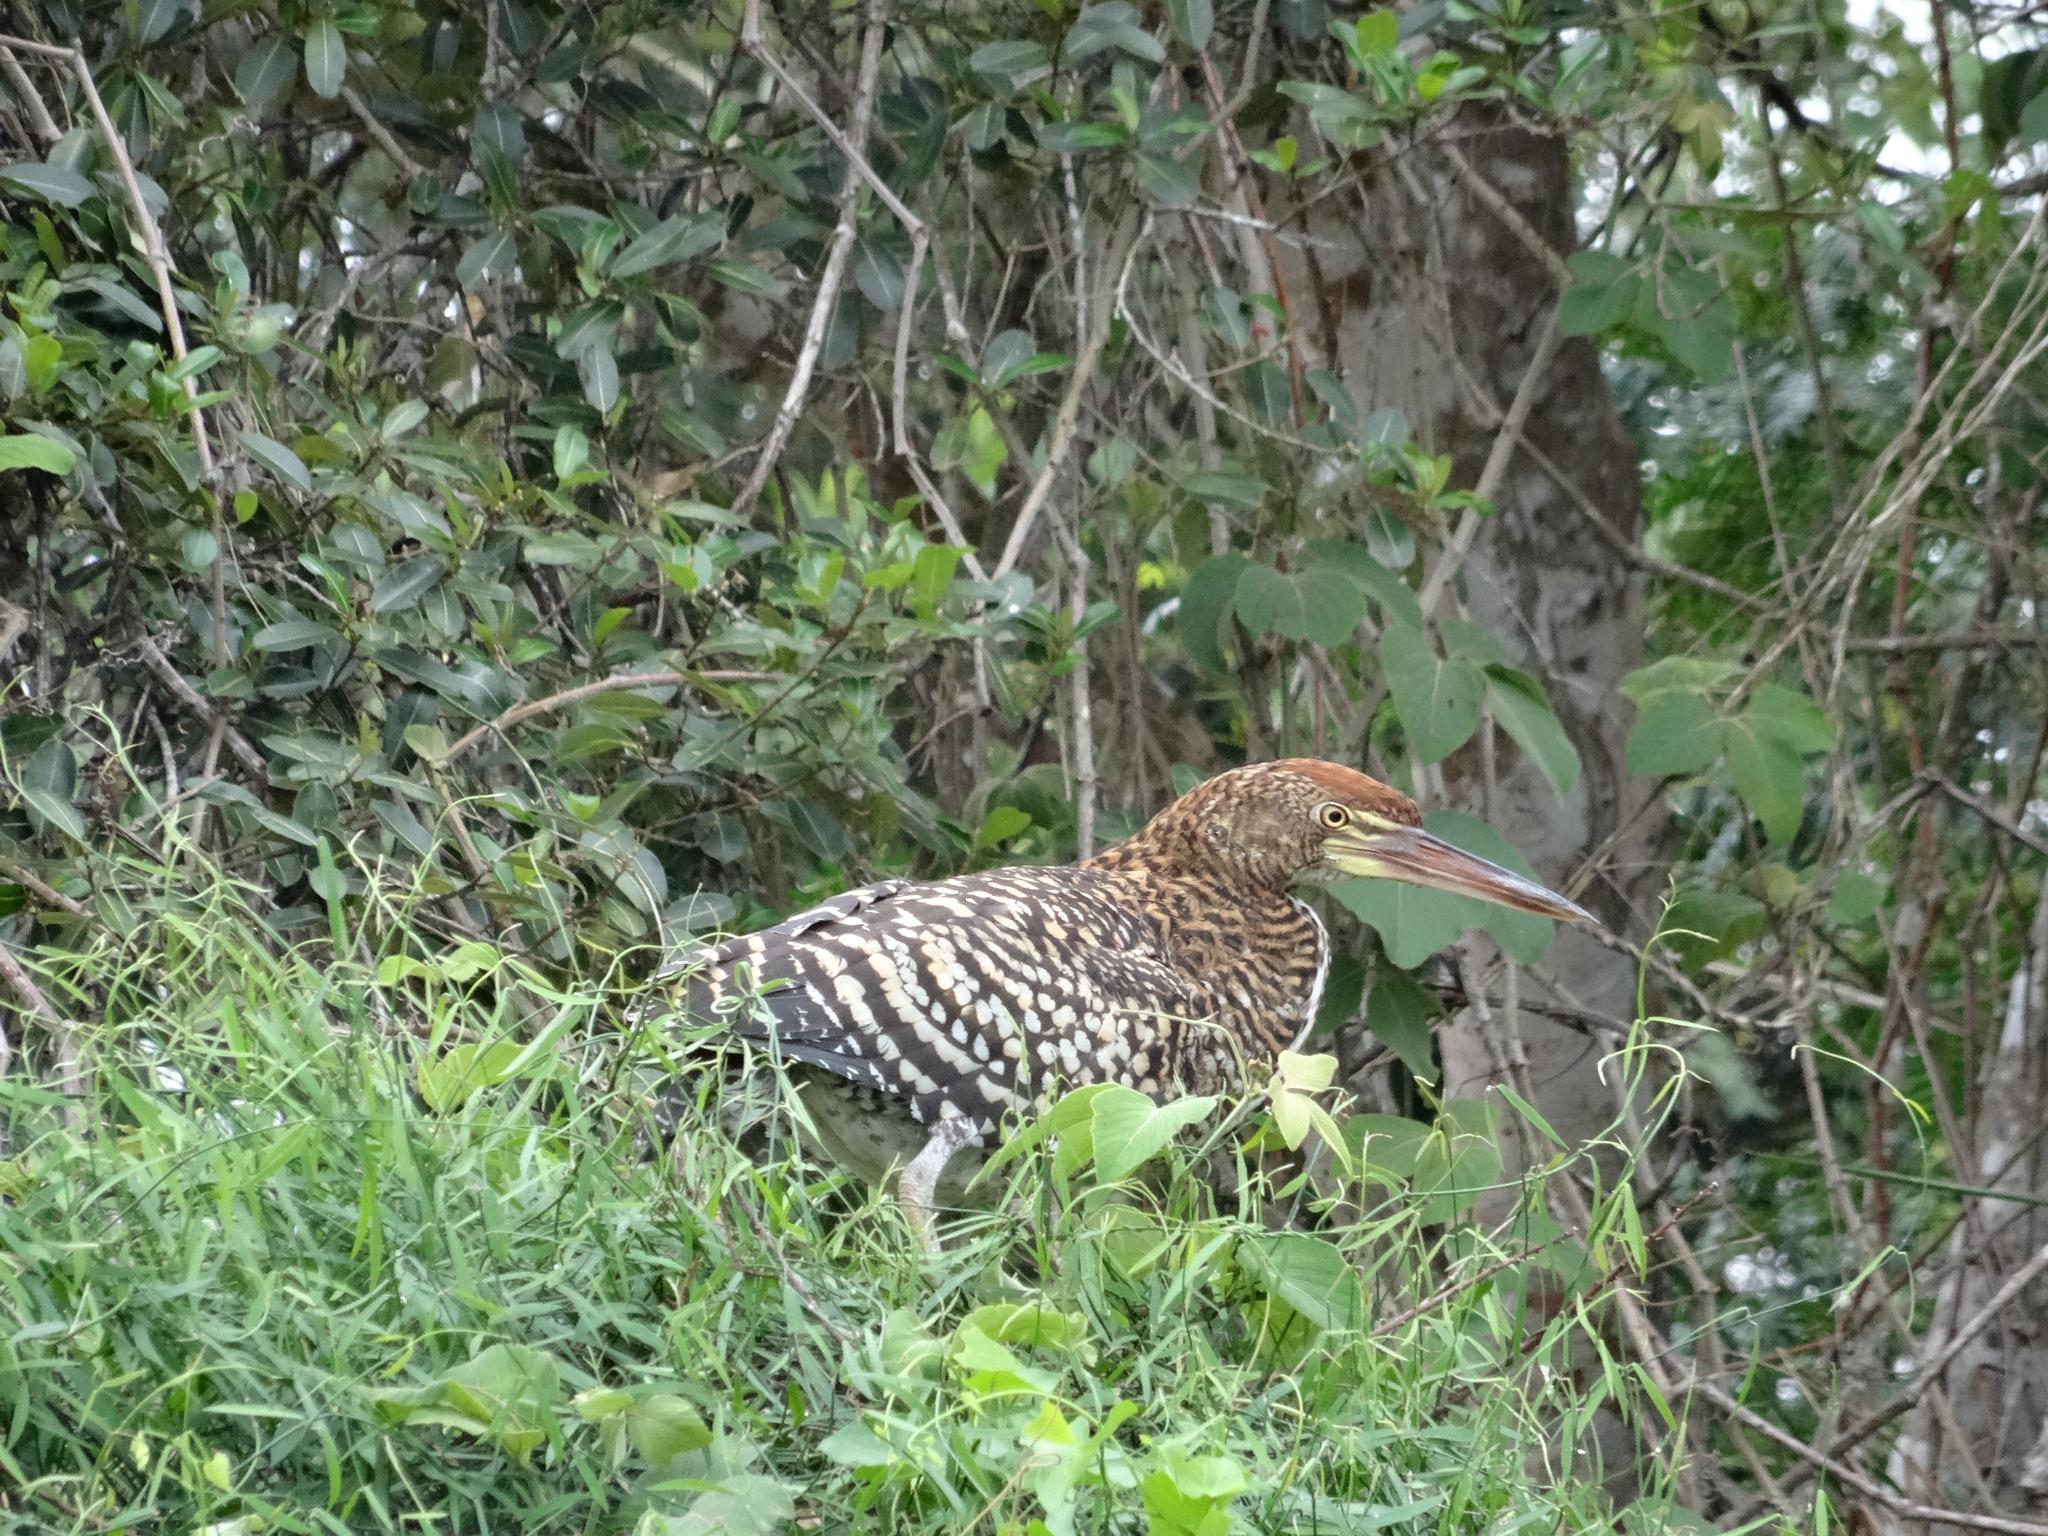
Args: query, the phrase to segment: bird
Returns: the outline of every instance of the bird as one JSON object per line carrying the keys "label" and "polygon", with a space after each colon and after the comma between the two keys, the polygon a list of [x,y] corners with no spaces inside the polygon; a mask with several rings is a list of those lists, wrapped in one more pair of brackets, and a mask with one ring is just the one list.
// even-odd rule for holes
{"label": "bird", "polygon": [[767,928],[678,954],[659,974],[677,986],[682,1014],[762,1049],[787,1070],[817,1143],[850,1173],[879,1188],[894,1178],[899,1205],[919,1242],[937,1252],[936,1214],[963,1192],[965,1179],[947,1176],[961,1151],[986,1147],[1008,1117],[1035,1114],[1061,1092],[1094,1083],[1121,1083],[1160,1101],[1241,1089],[1247,1067],[1299,1045],[1315,1023],[1332,956],[1328,930],[1303,892],[1329,880],[1365,876],[1445,891],[1566,922],[1595,921],[1566,897],[1427,832],[1414,800],[1350,766],[1302,757],[1238,767],[1214,776],[1168,804],[1129,839],[1072,865],[1006,867],[927,882],[893,878],[842,893]]}

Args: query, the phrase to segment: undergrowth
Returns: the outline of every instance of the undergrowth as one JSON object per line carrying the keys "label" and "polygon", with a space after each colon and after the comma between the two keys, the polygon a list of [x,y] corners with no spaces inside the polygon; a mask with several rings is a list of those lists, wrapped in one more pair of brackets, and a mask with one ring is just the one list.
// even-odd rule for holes
{"label": "undergrowth", "polygon": [[[35,1532],[836,1532],[1460,1532],[1616,1528],[1592,1429],[1596,1413],[1634,1414],[1647,1389],[1603,1344],[1606,1293],[1636,1276],[1642,1241],[1611,1200],[1583,1238],[1549,1221],[1538,1186],[1502,1191],[1486,1104],[1456,1104],[1435,1124],[1323,1113],[1330,1098],[1293,1083],[1283,1124],[1256,1104],[1220,1109],[1134,1171],[1180,1124],[1114,1097],[1071,1097],[989,1177],[989,1205],[955,1222],[942,1260],[924,1257],[891,1204],[792,1153],[744,1156],[722,1128],[720,1069],[669,1021],[636,1022],[629,974],[552,978],[485,942],[430,939],[421,916],[332,899],[319,941],[286,943],[228,880],[194,894],[161,880],[127,932],[79,929],[28,957],[51,1004],[78,1022],[89,1070],[84,1097],[63,1098],[18,1072],[0,1083],[0,1523]],[[670,1148],[649,1141],[645,1085],[673,1071],[695,1094]],[[1624,1526],[1661,1528],[1665,1491],[1639,1489]],[[1482,1226],[1482,1194],[1510,1213]]]}

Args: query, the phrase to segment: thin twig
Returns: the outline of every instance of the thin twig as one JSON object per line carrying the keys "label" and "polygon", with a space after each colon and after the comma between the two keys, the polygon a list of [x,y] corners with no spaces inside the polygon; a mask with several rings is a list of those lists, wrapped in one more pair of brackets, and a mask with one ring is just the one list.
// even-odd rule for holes
{"label": "thin twig", "polygon": [[104,927],[90,910],[75,899],[57,890],[32,871],[10,860],[0,859],[0,876],[21,886],[43,904],[56,908],[81,921],[96,927]]}
{"label": "thin twig", "polygon": [[1881,1504],[1901,1519],[1951,1524],[2014,1536],[2048,1536],[2048,1523],[2022,1520],[1933,1507],[1905,1499],[1849,1465],[1819,1451],[1742,1404],[1715,1383],[1695,1379],[1690,1389],[1735,1420],[1808,1463],[1812,1472],[1824,1472],[1870,1500]]}
{"label": "thin twig", "polygon": [[409,179],[428,175],[428,169],[412,158],[391,132],[371,112],[359,93],[351,86],[344,85],[338,94],[373,141],[399,168]]}
{"label": "thin twig", "polygon": [[[1495,437],[1473,494],[1481,503],[1491,505],[1518,445],[1525,443],[1525,429],[1539,390],[1559,347],[1558,309],[1555,303],[1547,305],[1546,323]],[[1468,507],[1424,584],[1418,603],[1425,618],[1432,613],[1474,544],[1482,515],[1480,507]]]}
{"label": "thin twig", "polygon": [[446,765],[463,755],[485,736],[506,731],[509,727],[538,714],[550,712],[603,692],[629,688],[690,686],[710,682],[763,682],[779,680],[780,674],[755,671],[664,671],[635,674],[615,674],[509,708],[493,719],[478,726],[454,741],[440,761]]}
{"label": "thin twig", "polygon": [[1100,356],[1108,338],[1114,310],[1112,296],[1120,281],[1113,283],[1111,273],[1121,274],[1127,262],[1134,260],[1139,247],[1138,225],[1131,221],[1126,236],[1113,242],[1098,270],[1096,281],[1101,293],[1083,297],[1089,311],[1083,345],[1072,366],[1068,384],[1056,412],[1048,439],[1045,461],[1018,512],[991,578],[998,581],[1017,565],[1029,535],[1046,502],[1070,448],[1086,390],[1093,381]]}
{"label": "thin twig", "polygon": [[247,739],[227,721],[225,714],[206,699],[181,675],[163,652],[147,634],[138,634],[135,643],[145,665],[185,707],[216,731],[220,731],[229,750],[260,783],[268,781],[268,764]]}
{"label": "thin twig", "polygon": [[[749,476],[731,506],[734,513],[742,516],[750,509],[773,470],[804,407],[859,230],[859,191],[863,180],[874,176],[865,155],[878,81],[885,27],[882,0],[868,0],[866,30],[848,133],[841,145],[847,161],[839,197],[839,214],[797,358],[785,395]],[[772,64],[760,32],[759,0],[749,0],[745,40],[748,50],[782,77],[780,64]],[[902,301],[907,307],[913,299],[907,290]]]}
{"label": "thin twig", "polygon": [[31,129],[46,151],[61,140],[62,133],[11,48],[0,46],[0,73],[4,73],[30,120]]}

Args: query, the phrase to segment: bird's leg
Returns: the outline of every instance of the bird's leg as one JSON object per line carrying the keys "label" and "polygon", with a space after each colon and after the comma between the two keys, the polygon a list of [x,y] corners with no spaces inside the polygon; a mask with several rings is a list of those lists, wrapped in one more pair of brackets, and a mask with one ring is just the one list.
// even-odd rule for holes
{"label": "bird's leg", "polygon": [[958,1116],[940,1119],[922,1150],[900,1172],[897,1194],[908,1223],[927,1252],[935,1256],[940,1252],[935,1225],[935,1198],[938,1181],[953,1157],[980,1138],[974,1121]]}

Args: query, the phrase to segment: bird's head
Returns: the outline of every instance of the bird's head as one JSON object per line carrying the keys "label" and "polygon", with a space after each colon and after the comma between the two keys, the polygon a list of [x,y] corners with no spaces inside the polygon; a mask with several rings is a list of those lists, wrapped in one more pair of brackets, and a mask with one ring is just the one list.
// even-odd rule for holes
{"label": "bird's head", "polygon": [[1171,851],[1177,860],[1234,880],[1280,890],[1304,882],[1360,877],[1384,879],[1449,892],[1553,919],[1592,922],[1592,915],[1564,897],[1505,868],[1467,852],[1423,829],[1419,809],[1406,795],[1351,768],[1315,759],[1290,759],[1238,768],[1209,780],[1161,812],[1133,843]]}

